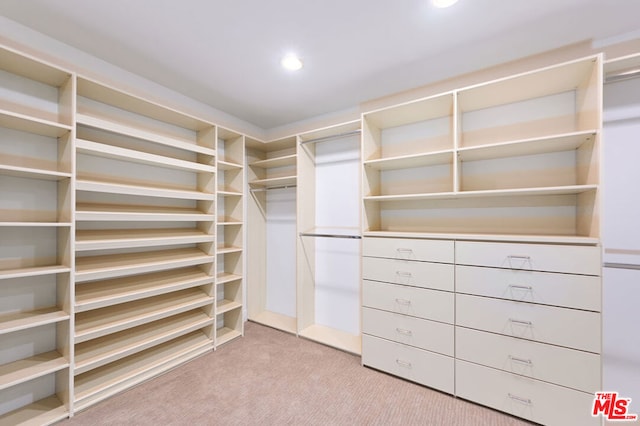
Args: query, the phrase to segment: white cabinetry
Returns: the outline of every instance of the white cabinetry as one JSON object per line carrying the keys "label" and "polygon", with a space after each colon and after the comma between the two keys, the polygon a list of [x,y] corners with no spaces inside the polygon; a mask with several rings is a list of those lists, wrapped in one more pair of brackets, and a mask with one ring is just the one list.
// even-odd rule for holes
{"label": "white cabinetry", "polygon": [[81,409],[156,375],[213,348],[215,257],[216,153],[216,126],[92,80],[78,78],[76,130],[77,134],[75,266],[75,367],[74,371],[75,409]]}
{"label": "white cabinetry", "polygon": [[67,417],[72,409],[73,391],[70,380],[70,366],[74,360],[71,339],[73,319],[73,184],[74,155],[73,150],[73,129],[75,75],[7,49],[0,49],[0,424],[12,425],[21,423],[50,424]]}

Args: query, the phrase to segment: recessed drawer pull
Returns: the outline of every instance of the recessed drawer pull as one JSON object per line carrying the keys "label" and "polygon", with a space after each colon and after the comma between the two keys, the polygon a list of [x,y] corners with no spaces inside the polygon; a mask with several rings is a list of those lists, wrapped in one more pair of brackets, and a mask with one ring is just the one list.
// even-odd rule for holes
{"label": "recessed drawer pull", "polygon": [[398,359],[396,359],[396,362],[399,366],[410,369],[412,368],[412,364],[409,362]]}
{"label": "recessed drawer pull", "polygon": [[529,406],[532,405],[532,400],[528,398],[525,398],[514,395],[510,393],[508,393],[508,397],[513,400]]}
{"label": "recessed drawer pull", "polygon": [[402,305],[409,306],[411,305],[411,301],[406,299],[403,299],[397,298],[395,299],[397,303]]}
{"label": "recessed drawer pull", "polygon": [[530,261],[531,259],[531,257],[530,256],[520,255],[509,255],[506,257],[510,260],[517,260]]}
{"label": "recessed drawer pull", "polygon": [[396,331],[400,334],[402,334],[408,336],[412,336],[412,331],[410,330],[400,328],[396,328]]}
{"label": "recessed drawer pull", "polygon": [[398,248],[395,250],[399,253],[411,253],[414,251],[410,248]]}
{"label": "recessed drawer pull", "polygon": [[533,362],[529,359],[525,359],[516,357],[509,355],[509,359],[512,361],[513,361],[525,364],[532,366]]}
{"label": "recessed drawer pull", "polygon": [[518,320],[516,319],[509,318],[509,322],[516,324],[528,326],[532,326],[533,325],[531,321]]}
{"label": "recessed drawer pull", "polygon": [[528,291],[532,291],[532,286],[516,285],[509,285],[508,287],[511,289],[523,290]]}
{"label": "recessed drawer pull", "polygon": [[401,277],[410,278],[412,277],[412,273],[410,272],[396,271],[396,275],[400,276]]}

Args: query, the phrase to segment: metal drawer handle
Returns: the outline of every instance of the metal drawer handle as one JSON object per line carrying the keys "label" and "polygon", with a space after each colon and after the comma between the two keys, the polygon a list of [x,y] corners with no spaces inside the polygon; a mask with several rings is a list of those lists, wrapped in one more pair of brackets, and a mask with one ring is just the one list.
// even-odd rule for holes
{"label": "metal drawer handle", "polygon": [[533,325],[531,321],[518,320],[516,319],[509,318],[509,322],[521,325],[530,326],[532,326]]}
{"label": "metal drawer handle", "polygon": [[403,299],[397,298],[395,299],[397,303],[402,305],[409,306],[411,305],[411,301],[406,299]]}
{"label": "metal drawer handle", "polygon": [[397,252],[404,253],[411,253],[414,251],[410,248],[396,248]]}
{"label": "metal drawer handle", "polygon": [[523,290],[530,291],[534,290],[532,286],[516,285],[509,285],[508,287],[512,289]]}
{"label": "metal drawer handle", "polygon": [[412,273],[411,272],[397,271],[396,270],[396,275],[400,276],[401,277],[411,278],[412,277]]}
{"label": "metal drawer handle", "polygon": [[525,398],[514,395],[510,393],[508,393],[508,397],[513,400],[524,404],[529,406],[532,405],[532,400],[528,398]]}
{"label": "metal drawer handle", "polygon": [[396,359],[396,362],[399,366],[410,369],[412,368],[412,364],[409,362],[398,359]]}
{"label": "metal drawer handle", "polygon": [[509,359],[512,361],[518,362],[532,366],[533,364],[531,360],[530,359],[526,359],[515,357],[511,355],[509,355]]}
{"label": "metal drawer handle", "polygon": [[508,255],[507,258],[511,260],[519,260],[530,261],[531,259],[531,257],[530,256],[520,255]]}
{"label": "metal drawer handle", "polygon": [[400,328],[396,328],[396,331],[400,334],[402,334],[408,336],[412,336],[412,331],[410,330]]}

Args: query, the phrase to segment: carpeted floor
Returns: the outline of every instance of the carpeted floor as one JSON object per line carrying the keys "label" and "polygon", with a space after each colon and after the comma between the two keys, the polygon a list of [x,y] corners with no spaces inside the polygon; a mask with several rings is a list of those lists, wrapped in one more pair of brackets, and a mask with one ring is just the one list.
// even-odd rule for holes
{"label": "carpeted floor", "polygon": [[360,358],[331,348],[253,323],[246,323],[245,338],[237,339],[220,348],[214,353],[208,354],[157,378],[95,405],[60,424],[64,426],[91,425],[163,426],[168,425],[393,425],[426,425],[495,426],[528,425],[528,423],[500,413],[361,366]]}

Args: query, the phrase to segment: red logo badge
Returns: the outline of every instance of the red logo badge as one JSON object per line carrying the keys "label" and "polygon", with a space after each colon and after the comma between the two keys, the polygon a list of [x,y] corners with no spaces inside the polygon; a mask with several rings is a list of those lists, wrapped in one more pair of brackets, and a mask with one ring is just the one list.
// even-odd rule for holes
{"label": "red logo badge", "polygon": [[629,406],[631,402],[631,398],[625,398],[619,397],[618,392],[597,392],[596,391],[592,409],[592,416],[595,417],[601,414],[608,420],[613,421],[634,421],[638,419],[638,415],[629,413]]}

